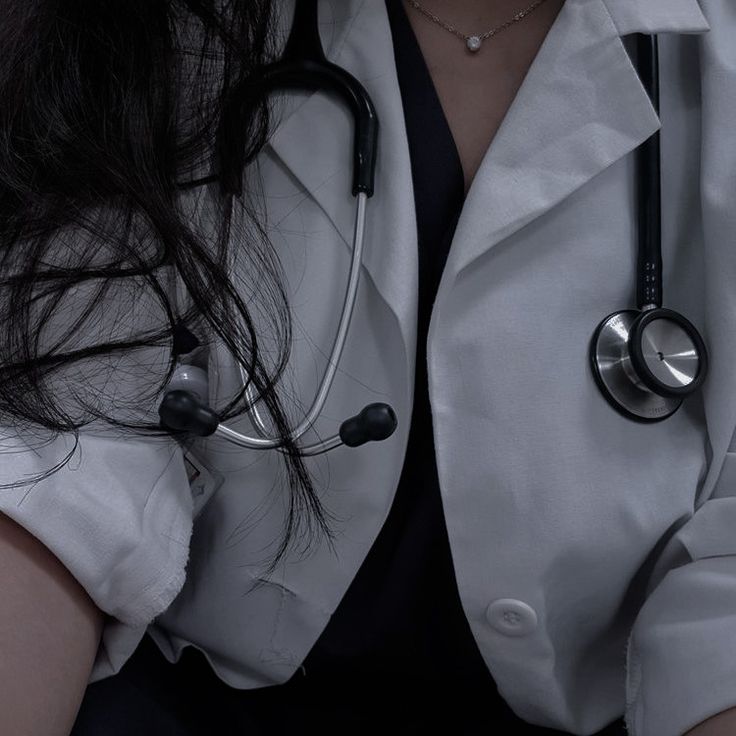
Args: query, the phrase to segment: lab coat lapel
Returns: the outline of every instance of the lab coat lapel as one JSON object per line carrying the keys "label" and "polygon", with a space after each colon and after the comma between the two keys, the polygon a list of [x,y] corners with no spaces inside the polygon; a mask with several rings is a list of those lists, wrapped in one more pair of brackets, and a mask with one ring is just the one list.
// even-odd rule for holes
{"label": "lab coat lapel", "polygon": [[[413,351],[413,339],[406,328],[415,322],[417,279],[416,227],[410,163],[404,123],[402,103],[395,68],[391,35],[383,0],[321,0],[320,10],[323,44],[329,59],[352,73],[367,89],[376,107],[380,124],[375,196],[368,202],[367,235],[363,257],[364,267],[379,293],[398,317],[410,355]],[[352,195],[352,120],[345,106],[323,93],[309,96],[290,96],[291,112],[287,111],[270,142],[271,149],[317,202],[337,229],[347,247],[352,247],[355,201]]]}
{"label": "lab coat lapel", "polygon": [[621,36],[636,32],[645,33],[662,33],[666,32],[687,33],[708,31],[710,27],[700,8],[697,0],[603,0]]}
{"label": "lab coat lapel", "polygon": [[[736,312],[736,208],[733,201],[736,188],[736,151],[732,143],[733,120],[736,116],[736,51],[727,23],[714,28],[700,43],[701,109],[702,138],[700,184],[706,272],[704,285],[693,284],[692,288],[703,288],[706,299],[706,328],[704,336],[710,355],[710,370],[703,389],[713,461],[702,492],[703,499],[709,497],[719,477],[727,452],[736,452],[736,369],[736,330],[733,325]],[[733,475],[724,472],[722,492],[716,489],[717,494],[733,495]]]}
{"label": "lab coat lapel", "polygon": [[661,123],[620,38],[621,32],[648,31],[701,32],[709,27],[695,0],[567,0],[551,29],[487,153],[469,193],[448,262],[448,276],[455,275],[492,248],[552,208],[620,158],[636,148],[659,129]]}

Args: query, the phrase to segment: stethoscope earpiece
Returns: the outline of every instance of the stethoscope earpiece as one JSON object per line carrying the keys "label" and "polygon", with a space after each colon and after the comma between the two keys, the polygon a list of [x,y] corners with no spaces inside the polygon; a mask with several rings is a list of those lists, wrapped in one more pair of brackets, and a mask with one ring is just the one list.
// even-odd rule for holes
{"label": "stethoscope earpiece", "polygon": [[398,425],[396,414],[390,405],[383,403],[375,403],[367,406],[357,415],[344,421],[340,427],[339,436],[345,446],[352,447],[357,447],[371,441],[381,441],[391,436]]}
{"label": "stethoscope earpiece", "polygon": [[[325,405],[346,341],[357,298],[365,236],[367,199],[373,196],[379,124],[374,105],[368,92],[352,74],[327,60],[321,42],[317,0],[304,0],[296,4],[293,25],[282,58],[266,66],[262,73],[263,92],[292,89],[333,92],[351,109],[354,125],[353,166],[353,193],[357,199],[350,269],[341,315],[327,365],[311,407],[300,423],[289,432],[289,438],[294,444],[312,427]],[[272,437],[258,408],[258,399],[247,375],[242,375],[248,415],[258,436],[249,436],[220,423],[215,412],[206,406],[208,390],[206,373],[196,366],[180,365],[173,375],[159,412],[162,426],[200,436],[215,434],[238,446],[250,449],[283,451],[285,442],[281,437]],[[297,443],[297,453],[305,457],[321,454],[341,446],[357,447],[369,441],[381,441],[391,436],[398,425],[393,409],[385,404],[372,404],[342,423],[339,433],[309,445]],[[175,334],[175,352],[184,354],[198,345],[198,341],[187,331],[178,330]],[[207,177],[195,183],[202,184],[212,179]]]}
{"label": "stethoscope earpiece", "polygon": [[177,389],[178,390],[167,391],[159,407],[159,415],[162,427],[190,434],[199,437],[206,437],[214,434],[219,427],[220,419],[216,413],[191,392]]}

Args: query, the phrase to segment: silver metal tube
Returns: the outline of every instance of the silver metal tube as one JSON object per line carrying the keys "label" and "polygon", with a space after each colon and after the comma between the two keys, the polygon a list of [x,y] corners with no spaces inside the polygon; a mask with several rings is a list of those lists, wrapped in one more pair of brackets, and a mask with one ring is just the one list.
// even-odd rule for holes
{"label": "silver metal tube", "polygon": [[302,456],[314,456],[323,454],[344,444],[343,443],[339,435],[335,435],[326,440],[309,445],[300,446],[299,451]]}
{"label": "silver metal tube", "polygon": [[248,415],[258,435],[262,438],[269,438],[268,430],[257,406],[255,391],[252,386],[252,384],[248,384],[248,379],[244,367],[240,364],[240,374],[244,386],[246,386],[245,397],[247,404],[249,408]]}
{"label": "silver metal tube", "polygon": [[261,450],[277,449],[282,445],[282,441],[265,438],[256,438],[250,437],[235,431],[223,424],[220,424],[215,431],[215,435],[221,437],[234,444],[245,448]]}
{"label": "silver metal tube", "polygon": [[358,194],[356,215],[354,228],[353,247],[350,274],[344,300],[342,314],[328,364],[320,386],[311,409],[301,423],[291,434],[292,439],[298,439],[312,426],[323,409],[342,355],[354,310],[360,278],[365,229],[367,195],[362,192]]}
{"label": "silver metal tube", "polygon": [[[260,439],[256,438],[252,438],[237,432],[224,425],[219,425],[214,434],[221,437],[229,442],[238,446],[250,449],[267,450],[273,449],[283,451],[283,444],[280,440],[264,438]],[[325,453],[342,445],[343,443],[339,435],[337,434],[326,440],[308,445],[299,447],[299,454],[303,456],[314,456]]]}
{"label": "silver metal tube", "polygon": [[[337,370],[345,345],[357,298],[359,283],[365,232],[367,195],[359,192],[357,202],[350,272],[344,300],[342,313],[326,370],[310,409],[302,421],[290,434],[290,439],[295,442],[312,426],[323,409]],[[268,430],[254,400],[255,394],[251,385],[246,388],[246,400],[249,404],[248,415],[259,437],[251,437],[237,432],[223,425],[219,426],[215,434],[237,445],[253,449],[276,449],[282,446],[282,440],[268,437]],[[321,454],[342,444],[338,434],[327,440],[300,448],[300,453],[306,456]],[[240,370],[244,385],[249,381],[242,366]]]}

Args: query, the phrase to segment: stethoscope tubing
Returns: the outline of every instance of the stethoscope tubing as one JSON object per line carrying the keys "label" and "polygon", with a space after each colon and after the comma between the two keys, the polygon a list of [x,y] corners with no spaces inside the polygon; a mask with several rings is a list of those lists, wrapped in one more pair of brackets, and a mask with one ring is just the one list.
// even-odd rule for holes
{"label": "stethoscope tubing", "polygon": [[[292,442],[299,440],[314,424],[324,407],[344,350],[357,299],[364,246],[366,225],[367,193],[359,192],[356,198],[356,207],[350,273],[344,296],[342,312],[326,369],[315,397],[309,410],[300,424],[290,432],[289,437]],[[258,408],[258,401],[252,386],[248,379],[245,369],[241,364],[240,374],[246,389],[247,413],[259,437],[251,437],[237,432],[223,425],[219,426],[215,433],[238,445],[253,449],[278,449],[283,447],[283,440],[270,438],[268,430]],[[309,445],[300,446],[300,454],[308,456],[321,454],[342,444],[341,437],[337,434],[325,440]]]}
{"label": "stethoscope tubing", "polygon": [[[640,311],[662,307],[663,299],[661,228],[661,135],[658,130],[639,147],[636,154],[638,219],[637,305]],[[659,43],[656,35],[637,34],[637,72],[649,96],[656,113],[660,115],[660,90]]]}
{"label": "stethoscope tubing", "polygon": [[[708,357],[706,346],[696,327],[679,313],[663,308],[663,281],[661,183],[661,138],[658,130],[638,148],[636,155],[636,192],[638,212],[638,243],[636,289],[637,310],[623,309],[608,315],[595,330],[589,348],[590,363],[594,378],[603,396],[613,408],[629,419],[644,423],[655,423],[667,419],[679,409],[684,399],[699,389],[707,375]],[[658,115],[660,110],[659,42],[656,35],[638,34],[636,40],[636,65],[638,74]]]}
{"label": "stethoscope tubing", "polygon": [[298,445],[299,439],[313,427],[324,408],[344,350],[355,308],[359,286],[365,237],[367,199],[373,196],[379,124],[373,101],[361,83],[346,70],[328,61],[324,55],[319,30],[317,0],[300,0],[296,4],[292,29],[281,59],[270,64],[264,69],[259,83],[264,93],[290,89],[333,93],[350,109],[354,124],[352,193],[357,198],[350,270],[345,292],[342,311],[327,365],[312,403],[302,421],[284,437],[272,437],[258,406],[259,398],[243,366],[239,367],[246,409],[256,436],[249,436],[221,423],[217,414],[204,403],[206,378],[202,369],[184,365],[175,373],[159,409],[162,424],[170,428],[203,436],[217,435],[231,443],[248,449],[285,451],[286,444],[294,445],[301,456],[318,455],[340,446],[358,447],[366,442],[388,439],[396,429],[397,419],[392,407],[383,403],[370,404],[341,423],[339,433],[324,440],[307,445]]}

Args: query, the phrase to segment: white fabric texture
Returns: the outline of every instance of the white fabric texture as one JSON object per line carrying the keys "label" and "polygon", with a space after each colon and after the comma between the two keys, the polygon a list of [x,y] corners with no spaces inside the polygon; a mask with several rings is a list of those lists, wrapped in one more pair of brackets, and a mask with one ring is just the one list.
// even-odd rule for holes
{"label": "white fabric texture", "polygon": [[179,447],[169,440],[95,436],[82,431],[78,446],[70,460],[59,470],[28,484],[17,485],[19,479],[40,477],[67,456],[74,446],[73,438],[63,435],[51,443],[0,435],[0,483],[16,485],[0,489],[0,510],[26,528],[53,552],[83,586],[100,609],[124,623],[135,627],[148,623],[169,604],[183,583],[191,523],[191,498]]}
{"label": "white fabric texture", "polygon": [[[169,440],[95,436],[83,431],[73,456],[61,469],[31,483],[17,485],[22,478],[37,478],[65,459],[75,442],[68,436],[62,436],[50,443],[4,431],[0,435],[0,484],[14,484],[0,490],[0,510],[44,543],[59,559],[85,589],[99,609],[113,617],[105,623],[132,641],[133,648],[151,620],[168,607],[184,582],[191,525],[191,497],[179,446]],[[122,659],[107,652],[105,631],[91,680],[116,672],[132,652],[128,650]]]}
{"label": "white fabric texture", "polygon": [[736,422],[736,404],[733,393],[724,394],[721,387],[733,384],[736,362],[736,205],[736,140],[734,124],[736,117],[736,5],[730,0],[701,0],[700,4],[712,28],[700,41],[701,106],[702,134],[701,203],[706,251],[706,288],[710,293],[708,321],[713,366],[705,389],[714,457],[723,459],[715,488],[711,479],[704,491],[709,500],[699,499],[692,518],[678,530],[661,555],[648,586],[648,596],[632,630],[628,652],[629,677],[627,723],[631,736],[678,736],[707,718],[736,706],[736,458],[735,448],[728,431],[718,431],[722,426],[733,427]]}
{"label": "white fabric texture", "polygon": [[[82,585],[99,609],[109,616],[91,679],[96,679],[117,670],[133,650],[120,657],[118,644],[111,641],[110,628],[136,644],[146,626],[169,605],[184,582],[192,524],[192,500],[180,446],[158,430],[158,391],[168,366],[169,349],[162,346],[117,351],[103,357],[88,357],[51,372],[45,388],[63,410],[84,423],[76,438],[71,432],[54,435],[34,425],[0,425],[0,511],[20,524],[48,547]],[[78,319],[85,320],[57,350],[67,352],[110,341],[127,341],[144,330],[166,328],[165,316],[155,297],[132,278],[114,280],[98,295],[98,285],[90,280],[70,290],[40,329],[40,351],[52,350]],[[64,265],[72,264],[90,235],[74,231],[62,231],[50,251]],[[98,411],[116,421],[153,426],[159,437],[113,426],[92,417]],[[84,316],[91,297],[101,297]],[[94,252],[105,255],[99,246]]]}

